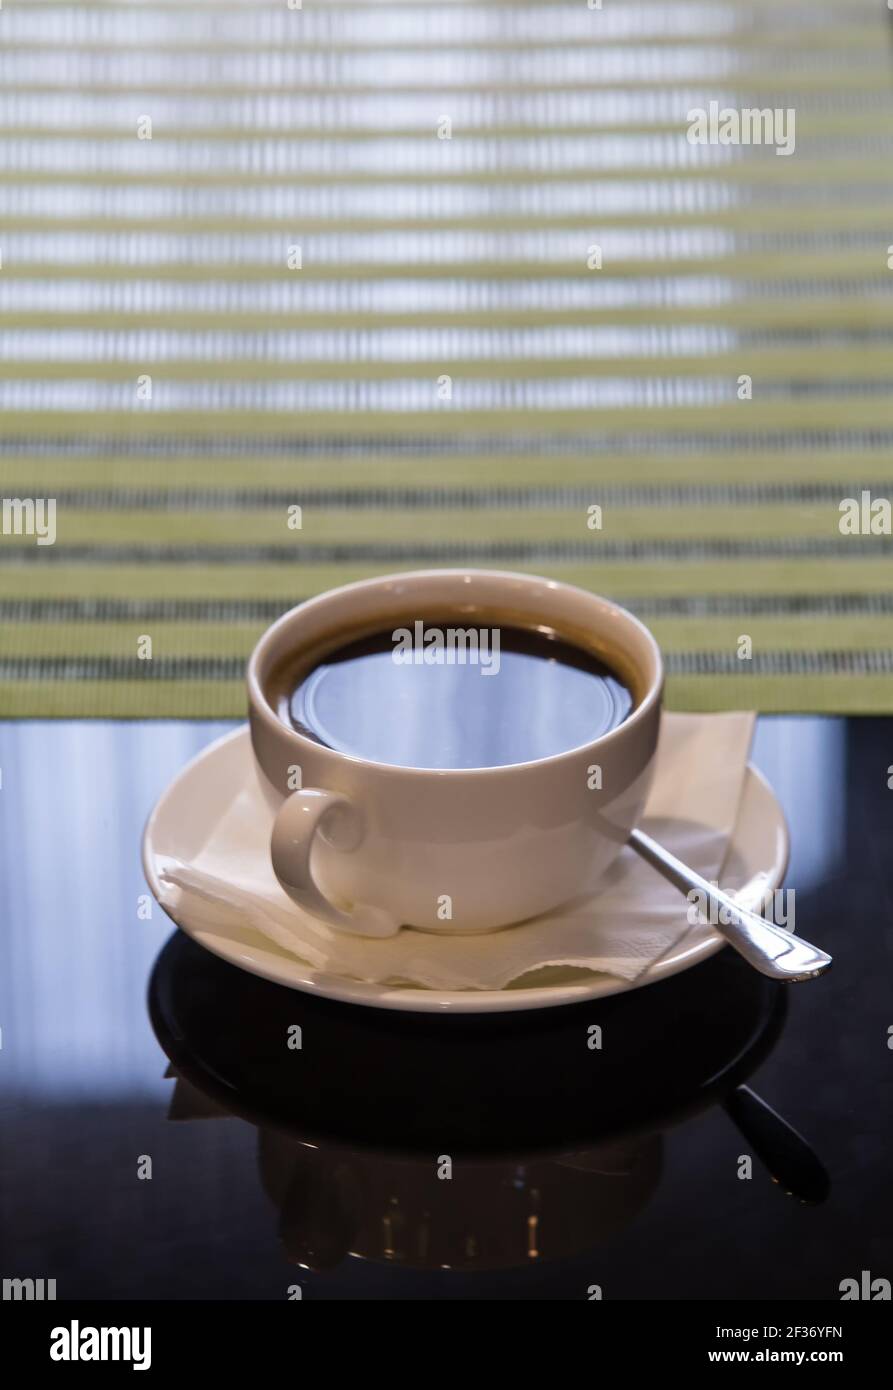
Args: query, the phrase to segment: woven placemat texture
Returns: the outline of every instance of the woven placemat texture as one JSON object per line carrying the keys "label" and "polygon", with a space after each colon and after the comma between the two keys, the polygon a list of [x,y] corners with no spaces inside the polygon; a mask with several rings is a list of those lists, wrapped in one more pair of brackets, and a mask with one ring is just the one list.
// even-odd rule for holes
{"label": "woven placemat texture", "polygon": [[[893,540],[870,505],[893,494],[893,90],[890,13],[880,0],[698,2],[467,0],[254,0],[87,0],[80,4],[3,0],[0,23],[0,499],[0,716],[229,717],[244,713],[244,659],[265,625],[293,603],[343,581],[404,568],[472,564],[549,574],[621,600],[649,623],[666,651],[671,707],[864,712],[893,710]],[[773,143],[745,143],[747,109],[771,114]],[[40,498],[54,502],[53,544],[40,540]],[[840,529],[845,498],[860,504],[855,534]],[[713,135],[694,143],[699,110],[712,119]]]}

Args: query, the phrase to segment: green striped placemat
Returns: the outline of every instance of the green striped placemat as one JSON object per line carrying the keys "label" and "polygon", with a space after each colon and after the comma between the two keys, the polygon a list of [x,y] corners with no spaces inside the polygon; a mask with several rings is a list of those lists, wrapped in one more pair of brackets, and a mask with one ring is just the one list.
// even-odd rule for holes
{"label": "green striped placemat", "polygon": [[[0,716],[233,717],[244,712],[242,669],[255,638],[283,609],[334,584],[396,569],[471,564],[546,573],[620,599],[652,626],[667,655],[669,703],[677,708],[873,712],[893,711],[893,536],[841,530],[841,501],[893,499],[893,100],[890,13],[881,0],[683,3],[558,0],[255,0],[2,0],[0,31],[0,587]],[[794,147],[690,142],[691,111],[779,111],[778,141],[794,126]],[[30,502],[54,499],[55,543],[37,544]]]}

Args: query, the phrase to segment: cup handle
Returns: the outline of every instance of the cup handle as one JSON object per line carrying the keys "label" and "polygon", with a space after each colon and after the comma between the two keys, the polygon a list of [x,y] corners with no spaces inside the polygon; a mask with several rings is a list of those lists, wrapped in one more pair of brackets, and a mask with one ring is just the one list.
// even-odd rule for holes
{"label": "cup handle", "polygon": [[282,888],[297,905],[336,929],[365,937],[388,937],[396,934],[401,927],[383,910],[370,905],[356,904],[349,910],[338,908],[323,895],[313,879],[310,863],[312,845],[317,832],[329,832],[329,841],[337,849],[348,852],[362,841],[362,828],[356,809],[345,796],[327,790],[310,787],[293,792],[279,809],[273,827],[271,841],[271,859],[274,872]]}

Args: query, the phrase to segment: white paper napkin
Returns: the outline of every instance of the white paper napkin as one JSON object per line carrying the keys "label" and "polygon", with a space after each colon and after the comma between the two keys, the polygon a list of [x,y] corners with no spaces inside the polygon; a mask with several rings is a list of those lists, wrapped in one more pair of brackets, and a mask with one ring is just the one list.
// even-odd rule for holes
{"label": "white paper napkin", "polygon": [[[271,814],[259,791],[246,739],[244,785],[233,787],[233,800],[215,815],[205,842],[189,862],[168,858],[159,861],[163,905],[191,929],[237,931],[240,923],[248,925],[311,967],[369,982],[446,989],[500,989],[534,970],[568,965],[632,981],[690,931],[686,900],[627,848],[602,879],[598,894],[575,907],[482,937],[440,937],[406,928],[392,938],[373,941],[339,932],[295,907],[274,878],[269,855]],[[656,772],[642,827],[710,881],[718,879],[737,814],[755,718],[751,712],[705,715],[665,714],[661,726]]]}

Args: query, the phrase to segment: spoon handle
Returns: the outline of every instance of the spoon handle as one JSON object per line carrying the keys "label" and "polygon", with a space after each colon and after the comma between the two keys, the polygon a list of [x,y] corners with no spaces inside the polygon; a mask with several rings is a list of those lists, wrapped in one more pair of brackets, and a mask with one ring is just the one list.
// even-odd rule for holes
{"label": "spoon handle", "polygon": [[723,1102],[724,1110],[760,1160],[764,1163],[773,1179],[789,1194],[804,1202],[817,1204],[825,1200],[830,1190],[830,1178],[819,1157],[803,1137],[780,1115],[746,1085],[739,1085]]}
{"label": "spoon handle", "polygon": [[634,829],[629,835],[629,843],[636,853],[686,896],[697,891],[711,910],[711,921],[734,948],[757,970],[772,978],[789,982],[803,981],[823,974],[831,966],[832,957],[809,943],[767,921],[758,914],[740,908],[732,898],[711,884],[643,832]]}

